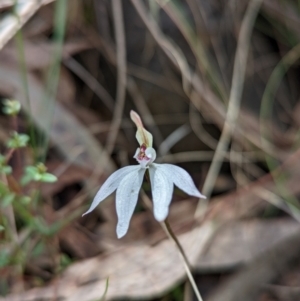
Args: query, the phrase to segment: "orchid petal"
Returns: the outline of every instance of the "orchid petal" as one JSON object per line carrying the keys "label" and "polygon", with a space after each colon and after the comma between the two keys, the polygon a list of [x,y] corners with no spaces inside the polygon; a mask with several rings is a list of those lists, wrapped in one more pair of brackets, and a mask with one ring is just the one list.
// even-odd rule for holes
{"label": "orchid petal", "polygon": [[130,220],[134,211],[138,198],[138,196],[146,169],[139,167],[139,171],[135,170],[125,176],[120,183],[117,190],[116,195],[116,209],[118,218],[117,233],[118,238],[123,237],[127,232],[129,226]]}
{"label": "orchid petal", "polygon": [[206,197],[200,193],[198,189],[196,187],[190,175],[183,169],[182,168],[175,165],[169,164],[154,164],[152,165],[158,166],[164,172],[168,179],[170,179],[176,186],[189,195],[195,196],[197,197],[206,199]]}
{"label": "orchid petal", "polygon": [[173,183],[157,165],[152,164],[149,168],[150,177],[152,194],[154,209],[154,215],[156,220],[160,222],[166,219],[168,215],[170,202],[171,203],[173,191]]}
{"label": "orchid petal", "polygon": [[97,205],[105,199],[116,190],[120,183],[127,174],[137,170],[140,169],[140,165],[136,165],[132,166],[127,166],[120,169],[116,171],[111,175],[108,178],[105,182],[101,187],[97,193],[88,211],[83,214],[84,215],[89,213],[95,209]]}
{"label": "orchid petal", "polygon": [[154,148],[150,147],[148,147],[145,151],[145,155],[150,159],[150,163],[152,163],[156,158],[156,152]]}

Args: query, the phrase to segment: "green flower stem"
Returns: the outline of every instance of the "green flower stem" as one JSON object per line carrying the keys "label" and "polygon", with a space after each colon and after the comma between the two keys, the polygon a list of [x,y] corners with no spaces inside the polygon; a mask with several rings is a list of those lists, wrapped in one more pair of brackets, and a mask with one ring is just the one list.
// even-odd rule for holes
{"label": "green flower stem", "polygon": [[197,286],[193,276],[191,272],[191,266],[183,248],[182,247],[180,243],[172,229],[167,219],[165,221],[161,223],[162,226],[168,236],[175,244],[179,252],[181,258],[183,262],[185,270],[190,282],[198,301],[203,301],[203,300]]}
{"label": "green flower stem", "polygon": [[[19,149],[17,150],[16,151],[16,156],[15,154],[17,163],[16,165],[18,170],[17,169],[17,174],[18,172],[22,167],[21,162],[21,150]],[[13,115],[12,118],[12,122],[13,130],[17,132],[18,132],[18,119],[17,115]]]}
{"label": "green flower stem", "polygon": [[[8,221],[11,234],[14,244],[18,249],[20,248],[20,244],[19,237],[17,230],[15,217],[14,210],[12,204],[10,204],[5,208],[3,208],[3,212],[6,217]],[[18,281],[18,286],[21,291],[24,291],[23,271],[23,267],[21,263],[17,263],[16,266],[16,272],[18,277],[19,283]],[[9,187],[8,184],[7,177],[8,176],[4,175],[1,177],[6,186]]]}
{"label": "green flower stem", "polygon": [[[11,204],[10,204],[6,207],[8,208],[3,209],[3,211],[5,214],[9,223],[10,230],[12,234],[13,241],[17,244],[19,240],[17,230],[13,208]],[[3,183],[8,187],[8,183],[6,175],[3,175],[2,178]]]}

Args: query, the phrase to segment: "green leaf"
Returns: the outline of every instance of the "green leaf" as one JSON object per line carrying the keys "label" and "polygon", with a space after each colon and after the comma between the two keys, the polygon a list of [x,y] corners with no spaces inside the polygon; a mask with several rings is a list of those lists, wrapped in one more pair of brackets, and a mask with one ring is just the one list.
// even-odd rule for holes
{"label": "green leaf", "polygon": [[10,193],[6,195],[2,198],[2,207],[6,207],[11,204],[14,200],[15,199],[15,195],[14,193]]}
{"label": "green leaf", "polygon": [[9,191],[7,186],[2,182],[0,180],[0,196],[6,195]]}
{"label": "green leaf", "polygon": [[3,165],[5,164],[6,159],[4,155],[0,154],[0,164]]}
{"label": "green leaf", "polygon": [[19,134],[19,139],[21,147],[22,146],[26,146],[29,140],[30,139],[28,135],[24,134]]}
{"label": "green leaf", "polygon": [[22,179],[21,183],[23,184],[21,185],[25,185],[29,182],[33,180],[34,181],[39,181],[48,183],[52,183],[57,181],[57,177],[52,174],[46,172],[47,168],[46,167],[43,163],[39,163],[35,166],[27,166],[25,169],[25,174]]}
{"label": "green leaf", "polygon": [[42,175],[40,174],[35,174],[33,178],[34,181],[41,181],[42,177]]}
{"label": "green leaf", "polygon": [[7,165],[5,166],[0,167],[0,172],[6,174],[7,174],[7,175],[12,173],[12,167]]}
{"label": "green leaf", "polygon": [[41,175],[41,179],[40,180],[41,182],[52,183],[57,181],[57,177],[54,175],[49,173],[45,173]]}
{"label": "green leaf", "polygon": [[36,167],[34,166],[28,166],[25,168],[25,172],[33,177],[37,172],[38,174],[38,171]]}
{"label": "green leaf", "polygon": [[6,157],[1,154],[0,155],[0,173],[5,174],[10,174],[12,171],[12,167],[8,165],[7,165],[6,161]]}
{"label": "green leaf", "polygon": [[44,243],[45,242],[39,241],[41,242],[38,242],[34,248],[31,253],[32,257],[36,257],[40,255],[45,251],[46,247]]}
{"label": "green leaf", "polygon": [[20,134],[16,132],[15,131],[12,135],[12,136],[7,142],[7,147],[10,148],[19,148],[27,146],[29,140],[29,136],[25,134]]}
{"label": "green leaf", "polygon": [[33,219],[32,224],[33,228],[35,229],[42,234],[48,236],[50,233],[50,228],[45,222],[42,218],[38,217],[38,218]]}
{"label": "green leaf", "polygon": [[28,174],[26,174],[23,176],[22,177],[20,181],[20,184],[23,186],[27,185],[27,184],[33,180],[32,176]]}
{"label": "green leaf", "polygon": [[21,108],[21,106],[20,102],[16,100],[11,100],[7,99],[3,101],[4,107],[3,106],[3,111],[6,115],[10,115],[13,116],[18,114]]}
{"label": "green leaf", "polygon": [[29,204],[31,202],[31,198],[28,196],[24,196],[20,197],[20,202],[25,205]]}
{"label": "green leaf", "polygon": [[62,269],[66,268],[67,267],[72,263],[72,259],[66,254],[62,253],[64,254],[61,254],[60,259],[60,264]]}
{"label": "green leaf", "polygon": [[5,250],[2,249],[0,252],[0,267],[3,267],[8,265],[10,261],[10,257],[9,253]]}
{"label": "green leaf", "polygon": [[5,229],[3,225],[0,225],[0,232],[4,231]]}

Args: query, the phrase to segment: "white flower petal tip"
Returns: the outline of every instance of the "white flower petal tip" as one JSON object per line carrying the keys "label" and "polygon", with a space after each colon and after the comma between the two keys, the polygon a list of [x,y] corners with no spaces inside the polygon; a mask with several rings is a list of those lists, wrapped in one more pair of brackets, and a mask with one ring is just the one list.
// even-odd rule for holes
{"label": "white flower petal tip", "polygon": [[154,210],[154,216],[156,220],[160,222],[166,219],[168,215],[169,211],[169,207],[172,199],[174,186],[171,178],[168,177],[163,171],[158,164],[152,164],[149,168],[152,195]]}
{"label": "white flower petal tip", "polygon": [[158,215],[154,213],[155,220],[159,222],[161,222],[165,221],[168,216],[169,212],[169,209],[167,209],[164,214],[162,214]]}
{"label": "white flower petal tip", "polygon": [[124,228],[117,226],[116,232],[117,234],[117,238],[120,239],[125,236],[128,230],[126,229],[125,231]]}
{"label": "white flower petal tip", "polygon": [[142,183],[144,174],[147,169],[141,168],[137,171],[131,172],[124,177],[118,187],[116,195],[116,209],[118,218],[117,233],[118,238],[120,238],[126,234],[128,230],[130,222],[132,216],[137,203],[139,193]]}

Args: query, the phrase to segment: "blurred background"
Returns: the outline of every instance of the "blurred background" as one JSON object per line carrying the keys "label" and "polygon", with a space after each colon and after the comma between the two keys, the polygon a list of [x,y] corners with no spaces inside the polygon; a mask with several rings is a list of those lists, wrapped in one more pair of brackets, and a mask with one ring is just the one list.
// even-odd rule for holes
{"label": "blurred background", "polygon": [[114,194],[89,215],[81,216],[88,208],[96,192],[112,172],[121,167],[136,163],[133,156],[138,145],[135,136],[136,129],[129,117],[130,109],[140,113],[145,126],[153,135],[158,162],[175,164],[188,170],[199,190],[209,198],[200,201],[175,188],[169,218],[169,222],[182,244],[192,265],[195,279],[205,301],[300,301],[300,152],[299,147],[300,101],[299,68],[300,46],[300,1],[284,0],[209,0],[0,0],[0,150],[0,301],[68,300],[72,301],[123,300],[188,301],[196,300],[175,247],[143,202],[151,197],[150,185],[145,181],[142,192],[127,235],[119,241],[115,234],[116,220]]}

